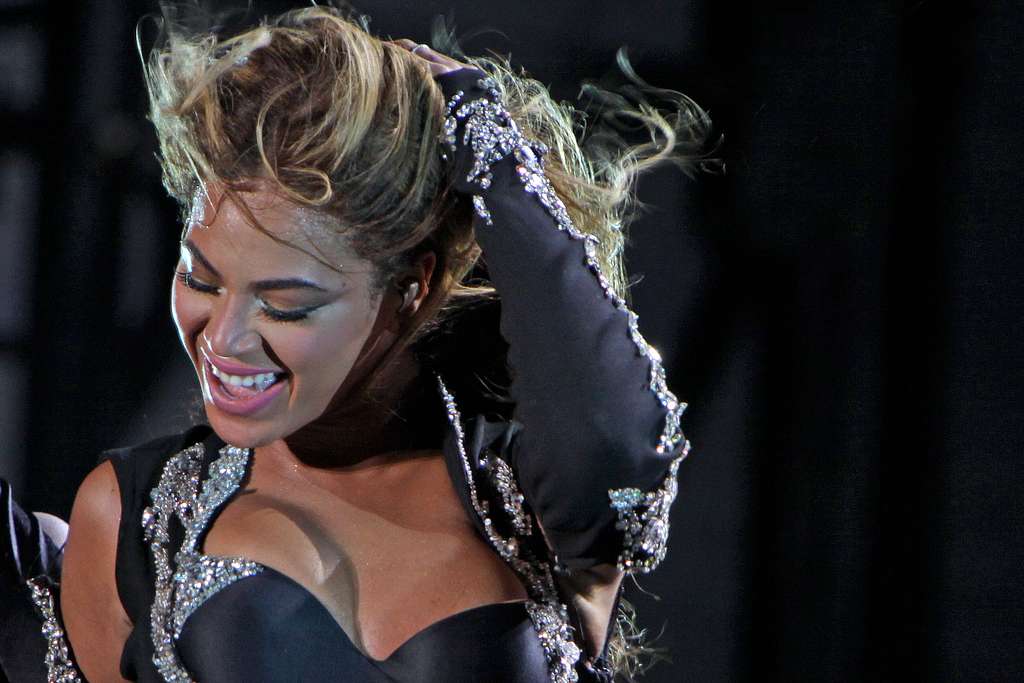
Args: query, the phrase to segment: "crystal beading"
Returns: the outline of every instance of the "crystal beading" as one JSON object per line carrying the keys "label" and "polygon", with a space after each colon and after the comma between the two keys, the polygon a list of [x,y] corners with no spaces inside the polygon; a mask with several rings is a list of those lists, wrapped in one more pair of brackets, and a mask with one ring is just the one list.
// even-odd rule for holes
{"label": "crystal beading", "polygon": [[72,658],[66,638],[57,615],[56,604],[53,593],[44,577],[36,577],[27,581],[32,600],[43,620],[41,631],[47,643],[47,650],[45,656],[48,683],[81,683],[83,679]]}
{"label": "crystal beading", "polygon": [[[159,481],[150,494],[152,504],[143,511],[142,524],[156,572],[154,601],[151,607],[151,635],[154,647],[153,663],[165,681],[189,683],[193,680],[178,656],[175,644],[188,617],[204,602],[219,591],[238,580],[259,573],[263,565],[241,558],[210,556],[200,553],[197,546],[214,513],[238,488],[245,475],[251,453],[248,449],[226,446],[220,450],[218,459],[210,464],[208,477],[200,482],[200,474],[205,448],[200,442],[170,457],[164,468]],[[174,569],[170,560],[170,522],[176,515],[185,529],[184,541],[174,556]]]}
{"label": "crystal beading", "polygon": [[507,462],[496,455],[484,453],[488,456],[484,464],[490,481],[502,499],[503,507],[517,535],[526,536],[532,534],[532,523],[524,507],[525,498],[518,486],[513,470]]}
{"label": "crystal beading", "polygon": [[617,560],[617,566],[624,571],[646,573],[655,568],[665,557],[669,530],[669,514],[671,506],[677,495],[677,474],[680,463],[687,456],[690,446],[689,441],[685,441],[681,454],[672,461],[660,487],[650,492],[632,487],[609,490],[610,506],[616,511],[618,518],[616,528],[622,530],[624,535],[623,547]]}
{"label": "crystal beading", "polygon": [[484,222],[488,226],[494,225],[491,214],[489,210],[486,206],[484,198],[480,195],[474,195],[472,199],[475,212]]}
{"label": "crystal beading", "polygon": [[[596,278],[606,298],[626,316],[628,333],[639,354],[649,361],[648,387],[665,410],[664,425],[656,446],[658,454],[677,453],[661,486],[654,491],[642,492],[634,488],[611,489],[608,493],[613,508],[619,517],[618,527],[624,531],[623,546],[617,565],[624,572],[647,572],[654,568],[665,555],[668,532],[668,510],[676,494],[676,477],[680,462],[689,453],[689,444],[681,430],[681,417],[686,407],[668,388],[665,371],[658,351],[648,343],[639,330],[637,316],[603,273],[598,252],[599,242],[594,235],[582,232],[573,224],[566,207],[544,172],[545,147],[526,138],[501,102],[500,92],[491,78],[483,78],[476,84],[484,91],[481,97],[467,101],[464,91],[459,91],[447,104],[443,140],[455,153],[460,123],[463,127],[462,143],[470,149],[474,161],[465,179],[485,194],[493,182],[492,166],[512,154],[517,162],[516,171],[525,191],[535,196],[553,219],[557,228],[584,245],[584,262]],[[493,219],[481,193],[473,196],[474,209],[486,225],[493,225]]]}
{"label": "crystal beading", "polygon": [[[551,562],[533,556],[525,549],[528,534],[519,534],[517,526],[513,521],[517,536],[506,538],[497,532],[488,501],[480,496],[476,483],[474,469],[466,452],[464,430],[457,404],[439,375],[438,385],[446,407],[446,412],[455,437],[455,443],[462,467],[472,507],[482,522],[488,539],[499,554],[520,578],[526,588],[529,597],[526,607],[546,656],[550,676],[553,683],[574,683],[579,680],[576,665],[580,661],[581,650],[574,640],[572,628],[569,623],[567,607],[560,601],[553,574]],[[518,491],[511,468],[506,472],[511,478],[507,491]]]}

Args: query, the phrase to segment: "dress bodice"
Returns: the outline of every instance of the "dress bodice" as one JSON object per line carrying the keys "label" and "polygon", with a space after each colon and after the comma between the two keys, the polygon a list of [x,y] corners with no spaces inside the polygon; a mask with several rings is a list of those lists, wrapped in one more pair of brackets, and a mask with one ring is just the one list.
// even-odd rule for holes
{"label": "dress bodice", "polygon": [[[146,447],[111,452],[110,457],[123,492],[124,522],[116,572],[119,587],[126,593],[140,573],[149,576],[152,596],[148,610],[136,612],[142,601],[125,606],[135,625],[122,653],[122,675],[133,680],[267,681],[308,680],[367,681],[538,681],[547,679],[547,660],[524,602],[492,604],[454,614],[415,633],[383,661],[365,655],[351,640],[324,605],[300,584],[275,569],[244,558],[208,555],[200,551],[202,538],[219,512],[239,490],[250,465],[249,451],[228,446],[207,430],[197,429],[184,436],[182,443],[204,436],[203,440],[161,456]],[[132,487],[138,481],[147,481],[141,489]]]}

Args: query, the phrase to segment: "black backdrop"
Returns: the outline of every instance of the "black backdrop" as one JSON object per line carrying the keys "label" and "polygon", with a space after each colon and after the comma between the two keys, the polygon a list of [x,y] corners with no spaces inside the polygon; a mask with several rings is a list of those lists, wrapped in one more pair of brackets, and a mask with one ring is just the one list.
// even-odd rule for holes
{"label": "black backdrop", "polygon": [[[462,32],[497,29],[465,40],[470,51],[496,47],[571,99],[581,78],[609,72],[617,46],[628,45],[639,72],[653,83],[686,91],[709,109],[721,133],[728,174],[689,180],[673,170],[652,174],[639,189],[651,207],[633,230],[630,269],[644,276],[632,293],[646,336],[662,350],[675,391],[692,404],[685,423],[696,450],[682,468],[669,555],[661,569],[629,592],[674,662],[653,669],[651,681],[830,680],[1019,680],[1024,670],[1024,611],[1022,605],[1022,389],[1021,187],[1024,13],[1013,2],[761,2],[754,8],[708,0],[669,3],[425,1],[361,2],[378,32],[426,41],[432,16],[451,11]],[[152,3],[109,0],[69,3],[5,0],[0,5],[0,190],[5,205],[0,240],[0,361],[7,385],[0,394],[0,463],[30,506],[66,515],[75,488],[101,449],[163,432],[189,420],[191,381],[168,318],[166,291],[178,233],[175,209],[161,192],[133,43],[134,24]],[[270,13],[282,4],[264,1],[256,8]]]}

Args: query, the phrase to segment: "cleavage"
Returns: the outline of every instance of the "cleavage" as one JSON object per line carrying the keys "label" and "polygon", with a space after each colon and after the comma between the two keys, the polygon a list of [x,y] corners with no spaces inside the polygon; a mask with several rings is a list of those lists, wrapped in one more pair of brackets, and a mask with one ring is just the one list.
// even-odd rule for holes
{"label": "cleavage", "polygon": [[424,458],[389,471],[371,472],[332,481],[330,487],[275,477],[272,468],[262,468],[257,454],[244,488],[229,499],[213,518],[200,548],[206,554],[247,558],[276,571],[305,590],[323,606],[356,647],[367,656],[381,661],[410,636],[432,623],[467,608],[524,597],[524,590],[505,565],[475,534],[459,504],[441,458]]}

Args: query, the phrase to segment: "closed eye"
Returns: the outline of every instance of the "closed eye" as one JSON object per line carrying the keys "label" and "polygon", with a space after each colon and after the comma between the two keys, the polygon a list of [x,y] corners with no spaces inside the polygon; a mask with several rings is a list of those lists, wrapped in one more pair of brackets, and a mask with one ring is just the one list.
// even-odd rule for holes
{"label": "closed eye", "polygon": [[294,309],[285,310],[274,307],[261,298],[257,300],[259,301],[260,314],[270,320],[277,322],[296,322],[306,319],[312,312],[321,307],[321,305],[315,305]]}
{"label": "closed eye", "polygon": [[[263,299],[258,297],[259,313],[266,319],[276,322],[297,322],[305,319],[314,311],[324,304],[313,305],[294,309],[281,309],[273,306]],[[200,281],[189,271],[181,270],[176,272],[176,279],[190,289],[203,294],[216,295],[220,293],[220,288],[216,286]]]}
{"label": "closed eye", "polygon": [[188,288],[201,293],[208,294],[217,294],[219,291],[219,287],[214,286],[196,279],[191,272],[181,270],[176,272],[176,279]]}

